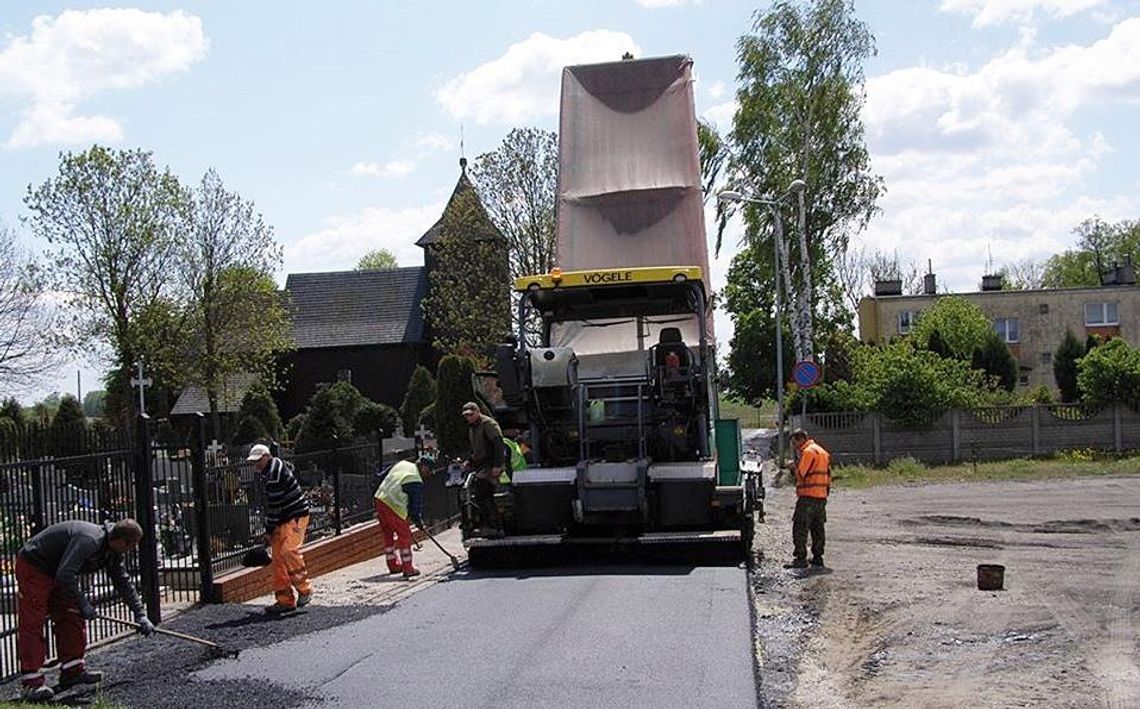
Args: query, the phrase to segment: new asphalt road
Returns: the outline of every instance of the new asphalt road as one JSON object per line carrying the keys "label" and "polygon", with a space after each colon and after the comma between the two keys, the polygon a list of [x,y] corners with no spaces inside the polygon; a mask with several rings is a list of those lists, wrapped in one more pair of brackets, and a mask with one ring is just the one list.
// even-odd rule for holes
{"label": "new asphalt road", "polygon": [[590,569],[570,568],[508,573],[459,572],[399,602],[387,612],[242,653],[239,659],[215,662],[191,676],[205,688],[216,682],[268,687],[311,698],[311,706],[330,707],[561,707],[636,708],[687,707],[752,708],[757,707],[746,571],[733,567],[609,567]]}

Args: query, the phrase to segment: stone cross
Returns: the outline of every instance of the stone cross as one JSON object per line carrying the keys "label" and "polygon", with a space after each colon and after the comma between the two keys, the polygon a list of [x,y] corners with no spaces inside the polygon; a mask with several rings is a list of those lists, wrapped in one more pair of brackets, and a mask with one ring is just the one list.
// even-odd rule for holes
{"label": "stone cross", "polygon": [[145,388],[153,383],[152,379],[148,377],[144,377],[143,365],[140,361],[137,365],[138,374],[137,377],[132,377],[129,381],[132,386],[138,387],[139,393],[139,413],[145,413]]}
{"label": "stone cross", "polygon": [[212,462],[217,463],[218,455],[225,447],[216,440],[218,439],[212,439],[211,443],[205,448]]}

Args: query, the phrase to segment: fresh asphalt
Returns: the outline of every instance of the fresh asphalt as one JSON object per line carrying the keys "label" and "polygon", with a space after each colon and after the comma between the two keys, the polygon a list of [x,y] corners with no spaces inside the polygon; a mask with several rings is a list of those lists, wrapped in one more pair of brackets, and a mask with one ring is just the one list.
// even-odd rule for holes
{"label": "fresh asphalt", "polygon": [[745,570],[737,567],[611,567],[503,573],[460,572],[405,599],[385,613],[242,653],[238,659],[217,661],[190,676],[205,698],[214,683],[259,686],[300,701],[292,706],[335,707],[615,707],[757,707]]}

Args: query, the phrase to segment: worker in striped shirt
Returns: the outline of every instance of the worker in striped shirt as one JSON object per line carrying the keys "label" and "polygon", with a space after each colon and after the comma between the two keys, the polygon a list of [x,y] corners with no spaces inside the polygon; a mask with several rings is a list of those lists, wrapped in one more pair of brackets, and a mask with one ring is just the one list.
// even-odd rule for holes
{"label": "worker in striped shirt", "polygon": [[311,599],[311,584],[300,548],[303,543],[309,520],[309,507],[291,466],[272,454],[267,446],[258,443],[252,447],[247,458],[261,475],[266,495],[265,521],[266,537],[271,549],[275,602],[266,609],[271,614],[287,613],[308,604]]}

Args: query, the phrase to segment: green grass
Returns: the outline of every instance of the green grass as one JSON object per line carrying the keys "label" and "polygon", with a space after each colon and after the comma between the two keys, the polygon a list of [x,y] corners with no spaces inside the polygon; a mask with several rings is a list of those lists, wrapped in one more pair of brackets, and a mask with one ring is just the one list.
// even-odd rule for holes
{"label": "green grass", "polygon": [[765,401],[762,407],[756,407],[740,401],[721,397],[719,404],[720,417],[724,419],[739,419],[741,428],[774,428],[775,410],[775,403],[771,401]]}
{"label": "green grass", "polygon": [[1140,455],[1122,457],[1106,455],[1084,450],[1062,452],[1048,459],[1019,459],[972,464],[968,462],[946,465],[928,466],[910,456],[891,460],[886,466],[838,465],[833,469],[833,485],[839,489],[863,489],[881,485],[915,484],[953,482],[1023,480],[1049,479],[1092,476],[1140,474]]}

